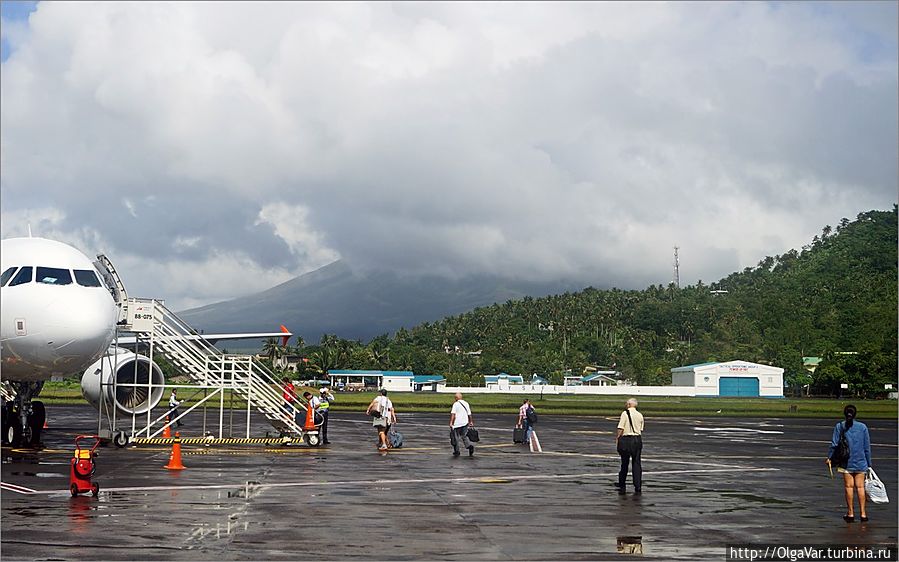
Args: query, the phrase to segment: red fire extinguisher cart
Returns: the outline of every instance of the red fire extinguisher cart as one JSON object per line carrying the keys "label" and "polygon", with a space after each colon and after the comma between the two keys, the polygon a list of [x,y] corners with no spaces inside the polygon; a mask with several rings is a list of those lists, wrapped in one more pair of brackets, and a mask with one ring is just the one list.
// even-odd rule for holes
{"label": "red fire extinguisher cart", "polygon": [[[80,435],[75,438],[75,447],[74,456],[71,461],[70,466],[70,490],[73,497],[81,493],[92,492],[93,496],[98,496],[99,486],[97,483],[92,483],[91,478],[96,470],[95,456],[95,451],[100,443],[100,437],[96,435]],[[93,445],[88,448],[82,445],[80,441],[93,439]]]}

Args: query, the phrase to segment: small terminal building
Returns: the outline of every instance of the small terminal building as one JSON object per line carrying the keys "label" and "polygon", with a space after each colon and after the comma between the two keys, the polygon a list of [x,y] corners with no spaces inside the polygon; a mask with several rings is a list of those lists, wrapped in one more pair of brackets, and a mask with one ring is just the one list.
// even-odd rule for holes
{"label": "small terminal building", "polygon": [[509,390],[512,385],[520,385],[525,384],[522,375],[510,375],[504,372],[497,375],[485,375],[484,378],[486,388],[500,390]]}
{"label": "small terminal building", "polygon": [[332,386],[341,386],[347,390],[377,390],[382,388],[392,391],[413,391],[413,373],[409,371],[354,370],[329,370],[328,375]]}
{"label": "small terminal building", "polygon": [[737,360],[727,362],[715,362],[684,366],[672,369],[672,386],[695,386],[695,397],[762,397],[783,398],[783,368]]}

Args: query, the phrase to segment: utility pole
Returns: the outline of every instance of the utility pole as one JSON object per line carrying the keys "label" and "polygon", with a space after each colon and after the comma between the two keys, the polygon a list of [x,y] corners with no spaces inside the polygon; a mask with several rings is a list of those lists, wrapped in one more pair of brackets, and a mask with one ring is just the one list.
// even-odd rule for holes
{"label": "utility pole", "polygon": [[679,247],[674,245],[674,282],[676,289],[679,289],[679,257],[678,253]]}

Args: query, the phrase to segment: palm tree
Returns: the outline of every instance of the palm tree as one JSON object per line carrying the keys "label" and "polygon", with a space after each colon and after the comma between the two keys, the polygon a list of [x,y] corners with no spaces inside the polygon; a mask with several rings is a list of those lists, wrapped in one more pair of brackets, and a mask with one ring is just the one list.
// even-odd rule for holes
{"label": "palm tree", "polygon": [[280,346],[278,340],[275,338],[267,338],[264,342],[262,349],[262,354],[267,357],[271,361],[273,361],[275,357],[279,352]]}

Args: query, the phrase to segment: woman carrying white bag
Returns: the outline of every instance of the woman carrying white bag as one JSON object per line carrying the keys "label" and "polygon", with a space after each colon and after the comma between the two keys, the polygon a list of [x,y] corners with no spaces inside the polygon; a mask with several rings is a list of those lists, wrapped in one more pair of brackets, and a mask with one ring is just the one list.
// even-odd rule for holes
{"label": "woman carrying white bag", "polygon": [[843,475],[845,496],[847,505],[847,513],[842,517],[848,524],[855,521],[853,497],[857,491],[861,521],[866,523],[869,519],[866,510],[865,478],[871,466],[871,450],[869,432],[865,424],[856,420],[857,410],[854,405],[847,405],[843,411],[845,420],[836,424],[834,429],[826,463],[838,466],[837,471]]}
{"label": "woman carrying white bag", "polygon": [[865,491],[868,499],[874,503],[889,503],[888,495],[885,486],[874,471],[873,468],[869,468],[866,474],[865,483]]}

